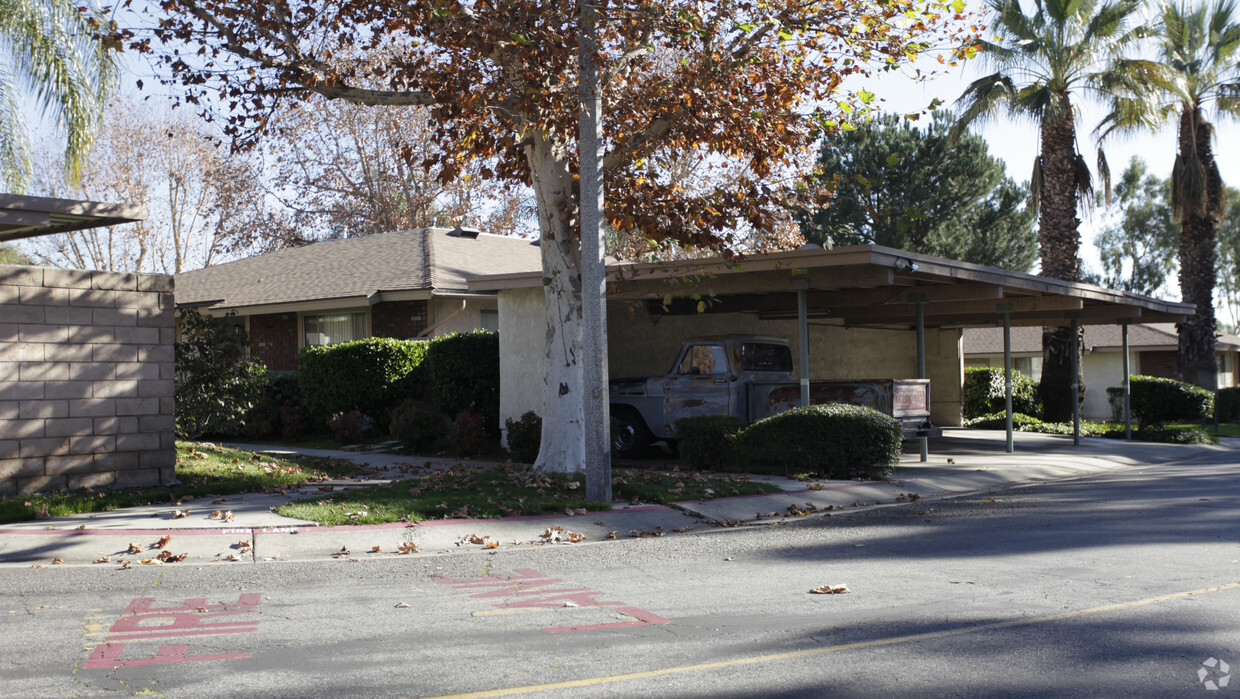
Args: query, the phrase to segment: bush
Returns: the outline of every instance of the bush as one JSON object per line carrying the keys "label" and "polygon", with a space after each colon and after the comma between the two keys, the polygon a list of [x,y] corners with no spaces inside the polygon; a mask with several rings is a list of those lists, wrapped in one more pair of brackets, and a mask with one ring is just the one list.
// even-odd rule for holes
{"label": "bush", "polygon": [[1232,387],[1218,390],[1215,403],[1215,415],[1220,422],[1234,422],[1240,420],[1240,387]]}
{"label": "bush", "polygon": [[298,356],[300,388],[305,406],[313,417],[356,409],[366,414],[386,415],[423,380],[420,369],[426,356],[428,343],[421,341],[408,341],[389,338],[370,338],[362,340],[332,345],[309,346],[301,349]]}
{"label": "bush", "polygon": [[[1038,418],[1014,412],[1013,417],[1013,431],[1049,434],[1071,435],[1074,431],[1072,422],[1045,422]],[[992,429],[1001,430],[1006,429],[1006,416],[1004,412],[996,412],[964,421],[964,427],[979,429]],[[1084,436],[1107,436],[1107,431],[1105,427],[1096,423],[1082,421],[1080,425],[1080,433]]]}
{"label": "bush", "polygon": [[870,408],[840,404],[830,404],[796,408],[755,423],[744,430],[741,438],[749,455],[760,463],[779,466],[791,473],[809,472],[823,477],[884,479],[889,476],[900,455],[903,432],[900,423],[893,418]]}
{"label": "bush", "polygon": [[[984,367],[965,368],[963,412],[963,417],[967,419],[1005,410],[1005,388],[1004,373],[1003,369]],[[1012,370],[1013,412],[1038,417],[1042,415],[1041,401],[1038,392],[1038,384],[1024,374]]]}
{"label": "bush", "polygon": [[1202,388],[1170,379],[1133,375],[1130,379],[1130,397],[1132,413],[1143,429],[1152,425],[1160,425],[1169,421],[1183,420],[1188,421],[1203,419],[1210,415],[1213,407],[1213,394]]}
{"label": "bush", "polygon": [[456,333],[438,337],[430,341],[426,351],[426,362],[428,367],[432,398],[436,407],[446,415],[456,415],[465,410],[477,418],[488,434],[497,434],[499,426],[499,349],[498,332],[479,331],[468,333]]}
{"label": "bush", "polygon": [[456,455],[460,457],[474,456],[481,453],[487,442],[488,436],[479,419],[467,411],[461,411],[457,416],[449,429],[448,438]]}
{"label": "bush", "polygon": [[297,373],[267,370],[265,374],[265,384],[257,401],[245,418],[245,435],[252,437],[267,437],[284,432],[283,416],[287,409],[300,410],[302,404]]}
{"label": "bush", "polygon": [[[1181,428],[1149,429],[1143,429],[1133,435],[1138,441],[1180,444],[1214,444],[1217,440],[1204,429],[1195,427],[1179,427]],[[1124,433],[1120,429],[1115,437],[1123,439]]]}
{"label": "bush", "polygon": [[682,460],[695,470],[716,471],[739,471],[749,464],[741,435],[747,425],[743,419],[731,416],[704,415],[677,419],[675,423],[678,450]]}
{"label": "bush", "polygon": [[391,413],[390,428],[392,436],[400,441],[405,448],[416,453],[425,451],[434,447],[439,440],[445,436],[448,426],[446,417],[440,413],[427,401],[414,399],[407,399]]}
{"label": "bush", "polygon": [[533,411],[527,411],[516,423],[509,417],[505,422],[509,452],[515,461],[523,463],[532,463],[536,460],[540,450],[541,443],[542,419]]}
{"label": "bush", "polygon": [[239,333],[230,319],[233,314],[220,318],[202,315],[195,308],[181,311],[178,318],[181,338],[175,345],[175,424],[178,435],[192,439],[208,433],[236,436],[244,433],[246,416],[258,401],[265,381],[265,366],[247,359],[250,342],[245,333]]}
{"label": "bush", "polygon": [[357,410],[347,412],[333,413],[327,420],[327,425],[332,434],[334,439],[344,444],[353,444],[361,440],[364,435],[374,427],[373,419]]}

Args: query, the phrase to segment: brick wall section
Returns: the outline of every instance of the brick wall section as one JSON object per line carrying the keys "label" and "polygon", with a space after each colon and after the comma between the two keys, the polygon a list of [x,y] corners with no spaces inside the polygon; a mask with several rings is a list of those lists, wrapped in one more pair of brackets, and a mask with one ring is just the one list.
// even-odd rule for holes
{"label": "brick wall section", "polygon": [[297,356],[299,341],[298,317],[295,312],[258,315],[250,317],[250,337],[253,343],[252,350],[254,358],[264,363],[269,370],[294,371],[298,369]]}
{"label": "brick wall section", "polygon": [[427,301],[403,301],[379,303],[371,308],[371,334],[375,337],[385,337],[401,339],[411,339],[417,337],[428,325]]}
{"label": "brick wall section", "polygon": [[175,476],[173,280],[168,276],[111,273],[0,265],[0,495],[67,489],[143,486],[171,482]]}

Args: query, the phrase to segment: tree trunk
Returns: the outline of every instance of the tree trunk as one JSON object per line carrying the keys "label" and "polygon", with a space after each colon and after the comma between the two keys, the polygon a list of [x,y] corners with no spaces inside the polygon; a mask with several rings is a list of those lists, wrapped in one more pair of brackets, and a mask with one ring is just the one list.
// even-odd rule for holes
{"label": "tree trunk", "polygon": [[542,134],[530,137],[525,149],[539,214],[546,311],[545,316],[546,343],[542,435],[539,454],[533,469],[554,472],[582,472],[585,467],[582,360],[582,314],[580,242],[576,234],[578,213],[567,147],[547,140]]}
{"label": "tree trunk", "polygon": [[1196,315],[1177,325],[1179,341],[1178,352],[1178,369],[1181,379],[1210,390],[1217,389],[1217,367],[1214,350],[1216,325],[1213,298],[1216,277],[1215,214],[1218,210],[1222,189],[1215,166],[1211,142],[1211,130],[1198,109],[1189,108],[1182,111],[1179,133],[1179,146],[1182,162],[1191,162],[1185,155],[1194,151],[1201,166],[1206,197],[1203,203],[1183,206],[1179,253],[1180,272],[1179,277],[1182,301],[1196,305]]}
{"label": "tree trunk", "polygon": [[[1039,243],[1042,275],[1067,281],[1078,281],[1080,236],[1078,231],[1075,132],[1070,105],[1065,105],[1068,113],[1062,119],[1042,121],[1040,161],[1042,184],[1039,206]],[[1043,362],[1040,389],[1046,421],[1068,421],[1073,415],[1072,397],[1071,332],[1069,327],[1044,327],[1043,336]],[[1083,403],[1085,392],[1079,352],[1085,343],[1078,342],[1077,382],[1080,386],[1079,398]]]}

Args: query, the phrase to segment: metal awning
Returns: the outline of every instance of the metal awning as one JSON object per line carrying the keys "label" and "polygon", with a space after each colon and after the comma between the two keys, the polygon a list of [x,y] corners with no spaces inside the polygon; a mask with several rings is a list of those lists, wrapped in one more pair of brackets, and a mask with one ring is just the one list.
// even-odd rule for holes
{"label": "metal awning", "polygon": [[148,215],[146,207],[86,201],[24,196],[11,194],[0,194],[0,243],[57,233],[67,232],[145,220]]}

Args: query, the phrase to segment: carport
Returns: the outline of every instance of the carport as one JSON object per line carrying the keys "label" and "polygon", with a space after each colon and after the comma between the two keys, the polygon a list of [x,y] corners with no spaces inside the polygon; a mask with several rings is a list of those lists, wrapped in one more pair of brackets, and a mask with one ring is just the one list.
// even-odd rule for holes
{"label": "carport", "polygon": [[[749,321],[785,320],[794,324],[800,361],[798,368],[805,397],[811,367],[826,348],[812,345],[811,327],[915,332],[916,375],[899,378],[927,378],[926,332],[937,331],[940,346],[949,344],[952,330],[973,326],[1078,326],[1084,324],[1118,324],[1125,328],[1131,322],[1177,322],[1194,313],[1192,306],[1135,294],[875,246],[855,246],[827,250],[811,246],[789,252],[748,256],[736,261],[715,258],[608,266],[609,332],[614,351],[616,329],[625,332],[618,316],[645,314],[657,324],[665,319],[694,318],[694,328],[709,326],[702,319],[728,314]],[[479,277],[470,281],[471,290],[500,292],[501,345],[510,344],[505,356],[536,356],[537,340],[521,334],[542,332],[543,305],[539,300],[544,276],[539,272]],[[1009,332],[1005,332],[1005,368],[1008,397],[1008,451],[1013,449],[1011,435],[1011,357]],[[501,366],[501,402],[505,391],[521,389]],[[886,349],[875,344],[872,353],[878,356]],[[957,344],[954,362],[963,367]]]}

